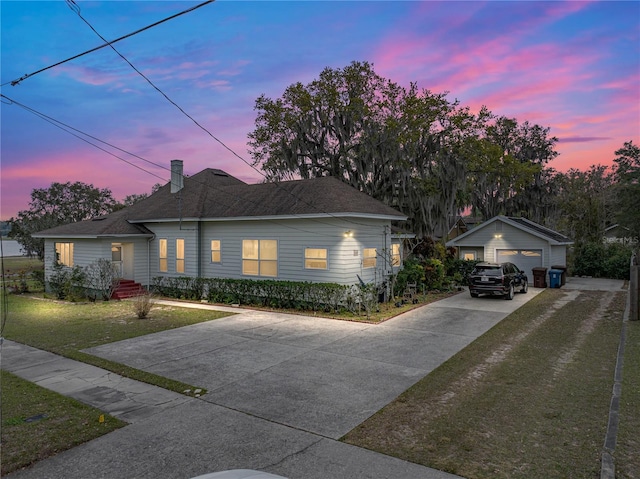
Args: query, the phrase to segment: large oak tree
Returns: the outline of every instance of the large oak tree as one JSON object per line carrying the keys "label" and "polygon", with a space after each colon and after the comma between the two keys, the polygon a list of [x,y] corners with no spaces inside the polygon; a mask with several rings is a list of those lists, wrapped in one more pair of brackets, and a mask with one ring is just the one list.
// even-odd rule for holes
{"label": "large oak tree", "polygon": [[447,94],[435,94],[427,90],[420,90],[414,83],[407,89],[375,73],[371,64],[364,62],[354,62],[342,69],[325,68],[317,79],[306,85],[295,83],[286,88],[281,98],[275,100],[262,95],[256,101],[255,130],[249,133],[251,152],[255,165],[259,165],[270,181],[323,176],[333,176],[400,210],[410,218],[410,228],[421,237],[443,232],[447,223],[464,205],[466,194],[467,163],[473,152],[469,147],[469,139],[476,136],[489,116],[484,109],[477,115],[446,98]]}

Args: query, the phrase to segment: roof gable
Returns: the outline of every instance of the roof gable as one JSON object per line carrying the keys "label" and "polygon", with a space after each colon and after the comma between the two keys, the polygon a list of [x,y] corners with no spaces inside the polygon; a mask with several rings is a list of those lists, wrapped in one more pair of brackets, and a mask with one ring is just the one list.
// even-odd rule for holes
{"label": "roof gable", "polygon": [[500,215],[476,226],[465,233],[447,242],[447,246],[456,246],[456,243],[470,236],[487,227],[497,221],[501,221],[532,235],[540,238],[554,245],[568,245],[573,243],[567,236],[524,218],[516,217],[509,217]]}

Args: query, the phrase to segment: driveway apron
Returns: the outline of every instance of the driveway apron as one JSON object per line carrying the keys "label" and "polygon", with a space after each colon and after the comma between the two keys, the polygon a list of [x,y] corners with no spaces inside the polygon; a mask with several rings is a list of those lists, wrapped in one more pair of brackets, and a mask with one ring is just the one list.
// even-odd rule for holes
{"label": "driveway apron", "polygon": [[33,468],[18,472],[14,477],[190,477],[223,469],[250,468],[265,470],[292,478],[451,478],[455,476],[354,447],[336,441],[542,290],[530,289],[529,294],[517,295],[512,302],[492,297],[471,298],[463,293],[400,315],[379,325],[247,310],[233,316],[87,349],[87,353],[208,389],[207,394],[172,407],[105,436],[36,464]]}

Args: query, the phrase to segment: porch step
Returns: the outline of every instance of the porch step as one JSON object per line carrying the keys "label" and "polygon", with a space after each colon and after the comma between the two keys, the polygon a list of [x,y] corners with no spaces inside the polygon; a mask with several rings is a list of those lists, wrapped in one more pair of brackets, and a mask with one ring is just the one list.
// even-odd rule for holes
{"label": "porch step", "polygon": [[117,287],[110,298],[118,300],[139,296],[146,293],[146,290],[142,286],[142,285],[132,280],[121,279]]}

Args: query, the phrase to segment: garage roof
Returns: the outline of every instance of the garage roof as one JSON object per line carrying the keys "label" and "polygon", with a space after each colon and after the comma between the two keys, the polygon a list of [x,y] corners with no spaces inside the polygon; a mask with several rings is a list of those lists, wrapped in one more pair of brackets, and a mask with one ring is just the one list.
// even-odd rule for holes
{"label": "garage roof", "polygon": [[547,241],[553,245],[569,245],[574,243],[568,237],[558,232],[545,227],[539,224],[524,218],[518,217],[509,217],[500,215],[480,224],[474,228],[446,243],[446,246],[457,246],[457,242],[473,234],[497,221],[501,221]]}

